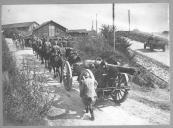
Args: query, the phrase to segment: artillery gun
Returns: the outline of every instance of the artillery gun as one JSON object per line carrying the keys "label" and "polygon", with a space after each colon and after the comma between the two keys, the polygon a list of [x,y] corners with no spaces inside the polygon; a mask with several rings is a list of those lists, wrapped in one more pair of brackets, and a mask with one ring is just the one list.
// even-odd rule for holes
{"label": "artillery gun", "polygon": [[73,69],[70,65],[68,61],[65,62],[64,67],[64,71],[63,77],[64,85],[66,90],[70,91],[72,87],[72,77],[74,76],[78,76],[78,81],[80,81],[84,73],[87,72],[89,73],[91,78],[96,80],[98,83],[97,89],[96,90],[98,98],[106,98],[110,99],[111,98],[116,103],[121,103],[125,101],[128,96],[128,94],[130,89],[129,82],[128,84],[129,80],[128,74],[130,75],[134,75],[139,74],[139,72],[136,68],[130,67],[124,67],[117,64],[118,65],[113,64],[109,64],[103,60],[99,58],[94,59],[96,60],[87,60],[83,61],[73,64]]}

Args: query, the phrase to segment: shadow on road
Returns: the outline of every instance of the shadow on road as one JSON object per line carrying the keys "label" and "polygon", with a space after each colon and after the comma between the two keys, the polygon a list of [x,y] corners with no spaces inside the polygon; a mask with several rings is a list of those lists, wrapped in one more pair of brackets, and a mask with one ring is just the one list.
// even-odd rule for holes
{"label": "shadow on road", "polygon": [[149,49],[135,49],[138,51],[145,53],[149,53],[158,52],[163,52],[159,50],[159,51],[154,50],[152,51]]}
{"label": "shadow on road", "polygon": [[[51,120],[66,119],[77,119],[88,120],[88,118],[83,118],[85,114],[85,111],[84,106],[79,95],[79,92],[75,89],[73,89],[70,91],[69,92],[65,90],[63,86],[59,87],[60,88],[55,89],[56,87],[50,88],[52,90],[54,88],[54,90],[57,90],[53,93],[59,94],[59,98],[54,101],[52,105],[53,108],[57,110],[57,115],[55,111],[53,114],[47,115],[47,119]],[[95,105],[94,106],[94,110],[103,111],[102,108],[110,106],[116,107],[121,105],[120,104],[116,104],[112,101],[109,99],[98,99]]]}
{"label": "shadow on road", "polygon": [[116,107],[121,105],[119,104],[115,104],[112,99],[98,99],[95,105],[95,109],[100,110],[98,111],[102,111],[102,109],[100,108],[102,108],[110,106]]}

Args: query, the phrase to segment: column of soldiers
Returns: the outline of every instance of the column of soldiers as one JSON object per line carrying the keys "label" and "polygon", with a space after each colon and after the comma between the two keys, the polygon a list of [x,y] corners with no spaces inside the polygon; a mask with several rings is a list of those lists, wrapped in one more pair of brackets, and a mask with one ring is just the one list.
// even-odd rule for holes
{"label": "column of soldiers", "polygon": [[45,64],[45,67],[49,69],[50,72],[52,68],[54,71],[54,77],[56,77],[56,73],[60,66],[61,67],[62,67],[62,63],[63,57],[62,48],[63,50],[61,42],[57,39],[51,39],[48,37],[42,36],[41,38],[39,37],[33,36],[32,40],[30,42],[31,44],[30,45],[32,46],[33,52],[37,57],[37,58],[41,60],[41,64]]}
{"label": "column of soldiers", "polygon": [[13,41],[15,44],[17,48],[22,48],[22,50],[25,46],[25,42],[24,37],[20,34],[13,34],[13,38],[12,36]]}

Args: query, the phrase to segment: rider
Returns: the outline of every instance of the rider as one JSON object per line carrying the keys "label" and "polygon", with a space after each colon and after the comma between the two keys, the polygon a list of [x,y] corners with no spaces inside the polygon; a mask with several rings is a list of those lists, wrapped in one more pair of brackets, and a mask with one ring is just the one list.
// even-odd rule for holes
{"label": "rider", "polygon": [[49,48],[51,48],[51,44],[50,39],[47,38],[47,41],[45,38],[46,42],[45,40],[45,46]]}
{"label": "rider", "polygon": [[52,51],[53,55],[60,55],[61,53],[60,47],[59,47],[57,42],[54,43],[56,44],[52,46]]}

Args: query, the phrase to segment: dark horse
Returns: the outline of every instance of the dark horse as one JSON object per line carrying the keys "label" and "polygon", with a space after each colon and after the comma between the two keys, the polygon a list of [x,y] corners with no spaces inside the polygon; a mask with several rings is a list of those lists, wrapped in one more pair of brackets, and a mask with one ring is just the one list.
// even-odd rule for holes
{"label": "dark horse", "polygon": [[75,49],[68,47],[70,48],[66,48],[65,57],[68,61],[70,64],[71,65],[72,65],[80,61],[81,61],[81,59],[79,55]]}
{"label": "dark horse", "polygon": [[57,45],[52,48],[50,60],[51,66],[53,68],[54,74],[54,78],[57,77],[58,73],[59,74],[60,80],[61,83],[62,81],[62,77],[61,73],[62,75],[63,65],[63,59],[62,54],[59,47]]}
{"label": "dark horse", "polygon": [[49,62],[51,49],[51,45],[48,39],[47,42],[45,38],[42,38],[42,42],[41,53],[42,62],[45,64],[45,68],[49,68],[49,64],[48,66]]}
{"label": "dark horse", "polygon": [[48,42],[45,42],[44,46],[45,44],[44,51],[45,51],[44,55],[45,63],[45,67],[48,67],[50,70],[50,61],[52,46],[51,48],[51,43],[47,41]]}

